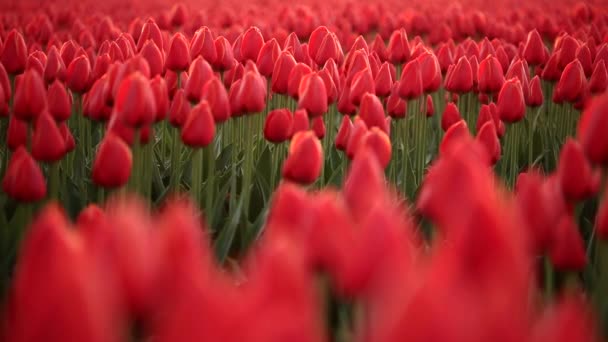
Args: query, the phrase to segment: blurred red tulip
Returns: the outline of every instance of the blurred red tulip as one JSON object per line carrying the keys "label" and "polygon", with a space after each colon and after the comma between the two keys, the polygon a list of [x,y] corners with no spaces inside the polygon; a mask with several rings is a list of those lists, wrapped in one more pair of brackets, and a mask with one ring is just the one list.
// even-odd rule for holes
{"label": "blurred red tulip", "polygon": [[25,121],[35,120],[46,108],[46,90],[41,77],[37,72],[31,70],[24,73],[22,79],[16,88],[13,106],[13,112],[16,117]]}
{"label": "blurred red tulip", "polygon": [[276,62],[281,52],[279,45],[275,39],[271,39],[264,44],[260,50],[259,54],[256,60],[256,64],[261,75],[268,78],[272,77]]}
{"label": "blurred red tulip", "polygon": [[390,68],[390,64],[386,62],[382,64],[382,65],[374,81],[375,87],[375,94],[379,97],[383,98],[390,95],[393,83],[393,81]]}
{"label": "blurred red tulip", "polygon": [[36,160],[44,162],[51,163],[61,160],[65,153],[66,149],[63,137],[53,117],[45,111],[36,119],[36,123],[32,138],[32,155]]}
{"label": "blurred red tulip", "polygon": [[558,83],[555,89],[554,102],[556,95],[559,101],[575,102],[581,98],[586,86],[586,79],[581,65],[578,60],[575,60],[568,64],[562,73]]}
{"label": "blurred red tulip", "polygon": [[289,140],[292,134],[293,124],[293,116],[291,112],[285,108],[274,110],[268,113],[268,115],[265,120],[264,129],[264,135],[265,139],[273,143],[281,143]]}
{"label": "blurred red tulip", "polygon": [[480,92],[493,94],[499,92],[503,85],[505,80],[502,68],[499,62],[494,56],[489,56],[480,62],[478,70],[478,88]]}
{"label": "blurred red tulip", "polygon": [[150,82],[150,86],[155,100],[156,106],[156,111],[155,115],[154,122],[158,122],[162,121],[166,118],[169,111],[169,105],[170,105],[167,85],[165,79],[160,76],[161,75],[156,75]]}
{"label": "blurred red tulip", "polygon": [[189,77],[187,83],[185,83],[184,90],[186,94],[187,99],[191,102],[199,102],[203,94],[202,89],[206,82],[210,80],[215,76],[211,65],[200,56],[191,62],[188,73]]}
{"label": "blurred red tulip", "polygon": [[365,122],[368,128],[377,127],[381,129],[386,132],[386,124],[384,110],[381,102],[379,98],[372,93],[366,93],[362,98],[358,114],[359,118]]}
{"label": "blurred red tulip", "polygon": [[592,94],[601,94],[607,89],[608,85],[608,73],[606,69],[604,61],[603,60],[597,63],[589,81],[589,89]]}
{"label": "blurred red tulip", "polygon": [[48,111],[56,121],[61,122],[68,120],[71,114],[72,108],[72,100],[66,90],[64,85],[56,79],[49,87],[47,95]]}
{"label": "blurred red tulip", "polygon": [[326,133],[326,129],[325,124],[323,120],[323,117],[319,116],[318,117],[314,117],[312,120],[312,129],[318,139],[322,139],[324,138]]}
{"label": "blurred red tulip", "polygon": [[426,115],[427,117],[431,117],[434,115],[435,111],[434,107],[433,100],[432,96],[429,94],[426,99]]}
{"label": "blurred red tulip", "polygon": [[563,214],[557,225],[555,226],[549,252],[550,259],[556,269],[563,271],[579,271],[585,268],[587,261],[584,242],[580,236],[579,229],[572,216],[568,214]]}
{"label": "blurred red tulip", "polygon": [[375,94],[375,82],[370,69],[366,68],[358,72],[353,76],[352,81],[349,92],[350,96],[350,102],[356,106],[359,106],[363,96],[368,93]]}
{"label": "blurred red tulip", "polygon": [[274,69],[272,73],[271,89],[274,93],[281,94],[288,94],[288,85],[290,74],[292,70],[295,66],[296,62],[292,55],[287,51],[283,51],[278,57],[274,65]]}
{"label": "blurred red tulip", "polygon": [[353,160],[357,154],[360,147],[368,131],[368,128],[363,120],[359,119],[355,119],[353,126],[350,132],[346,148],[346,154],[348,159]]}
{"label": "blurred red tulip", "polygon": [[391,157],[391,152],[392,148],[389,136],[382,130],[377,127],[371,127],[367,132],[363,138],[361,144],[358,149],[369,148],[373,153],[377,157],[379,164],[383,169],[387,167],[390,161]]}
{"label": "blurred red tulip", "polygon": [[214,68],[220,71],[230,70],[236,63],[231,46],[227,39],[223,37],[218,37],[214,42],[217,58],[213,64]]}
{"label": "blurred red tulip", "polygon": [[461,94],[466,93],[472,90],[473,86],[473,72],[470,63],[466,57],[461,57],[451,71],[446,77],[445,84],[445,89],[451,92]]}
{"label": "blurred red tulip", "polygon": [[70,63],[67,69],[66,76],[66,84],[70,90],[76,93],[83,93],[87,91],[90,86],[91,74],[91,67],[88,58],[85,56],[78,56]]}
{"label": "blurred red tulip", "polygon": [[[218,59],[218,53],[213,37],[213,35],[208,27],[204,26],[196,31],[190,42],[190,54],[192,58],[196,58],[201,55],[209,64],[214,65]],[[223,59],[223,53],[222,56]]]}
{"label": "blurred red tulip", "polygon": [[408,62],[403,69],[398,89],[398,93],[401,98],[408,100],[415,99],[419,97],[423,94],[423,82],[420,67],[418,60],[413,60]]}
{"label": "blurred red tulip", "polygon": [[27,58],[27,47],[23,37],[19,32],[14,29],[8,33],[5,39],[0,56],[0,61],[9,74],[14,75],[22,73],[25,69]]}
{"label": "blurred red tulip", "polygon": [[19,146],[11,157],[8,163],[2,182],[2,188],[7,195],[18,201],[27,203],[41,201],[46,195],[47,188],[44,177],[40,168],[28,152],[24,146]]}
{"label": "blurred red tulip", "polygon": [[387,46],[388,54],[388,58],[391,63],[396,64],[403,64],[409,60],[410,56],[410,48],[407,35],[405,29],[401,29],[393,32],[389,40],[388,47]]}
{"label": "blurred red tulip", "polygon": [[119,137],[111,133],[107,133],[99,146],[92,168],[92,180],[98,186],[106,188],[117,188],[121,187],[127,183],[131,174],[132,162],[132,155],[129,146]]}
{"label": "blurred red tulip", "polygon": [[326,113],[328,108],[327,91],[323,79],[316,73],[311,73],[302,77],[299,87],[298,93],[299,95],[298,104],[298,108],[305,109],[308,113],[310,117],[314,117],[321,116]]}
{"label": "blurred red tulip", "polygon": [[526,111],[525,102],[520,81],[516,78],[513,78],[506,81],[500,91],[497,103],[498,113],[501,120],[507,123],[514,123],[523,119]]}
{"label": "blurred red tulip", "polygon": [[215,122],[209,104],[204,100],[203,100],[191,110],[182,128],[181,134],[181,138],[184,144],[192,148],[200,148],[208,146],[212,142],[215,135]]}
{"label": "blurred red tulip", "polygon": [[297,63],[292,69],[289,74],[288,81],[288,95],[294,99],[298,100],[299,96],[299,91],[301,82],[305,75],[312,73],[311,68],[307,65],[303,63]]}
{"label": "blurred red tulip", "polygon": [[284,163],[282,173],[284,178],[291,181],[303,184],[311,184],[319,177],[323,162],[323,151],[319,141],[312,131],[301,132],[295,133],[290,144],[288,156]]}
{"label": "blurred red tulip", "polygon": [[530,83],[530,87],[529,94],[527,101],[527,106],[532,107],[537,107],[541,106],[544,102],[544,97],[541,84],[541,81],[538,75],[533,77]]}
{"label": "blurred red tulip", "polygon": [[478,132],[476,138],[485,148],[488,156],[490,165],[495,165],[500,158],[501,154],[501,147],[500,142],[497,135],[495,126],[493,121],[486,121],[481,127]]}
{"label": "blurred red tulip", "polygon": [[446,105],[445,109],[441,118],[441,126],[444,132],[445,132],[454,124],[462,120],[460,113],[457,106],[452,102],[451,102]]}
{"label": "blurred red tulip", "polygon": [[114,110],[118,117],[127,124],[136,128],[150,124],[155,121],[156,113],[156,103],[154,97],[154,93],[148,79],[138,72],[136,72],[126,77],[120,84],[115,102]]}
{"label": "blurred red tulip", "polygon": [[582,146],[576,141],[572,139],[568,139],[563,146],[560,154],[558,168],[558,173],[562,190],[564,193],[565,197],[573,201],[580,201],[594,195],[593,187],[594,179],[592,168],[584,153]]}
{"label": "blurred red tulip", "polygon": [[353,125],[351,121],[349,116],[343,116],[343,118],[339,129],[335,139],[335,145],[338,150],[342,151],[346,151],[347,146],[350,136],[351,130],[353,129]]}
{"label": "blurred red tulip", "polygon": [[165,63],[163,54],[159,48],[152,39],[145,42],[141,48],[140,55],[147,61],[150,68],[150,76],[160,75],[164,74]]}
{"label": "blurred red tulip", "polygon": [[536,65],[543,65],[548,58],[545,54],[544,43],[536,28],[528,33],[523,52],[523,56],[528,63],[533,66]]}
{"label": "blurred red tulip", "polygon": [[264,39],[262,34],[259,28],[255,27],[250,27],[243,35],[240,50],[240,55],[243,61],[250,60],[256,61],[264,43]]}
{"label": "blurred red tulip", "polygon": [[187,40],[182,33],[176,33],[171,39],[165,61],[165,67],[169,70],[176,72],[186,71],[189,68],[191,61],[190,51]]}

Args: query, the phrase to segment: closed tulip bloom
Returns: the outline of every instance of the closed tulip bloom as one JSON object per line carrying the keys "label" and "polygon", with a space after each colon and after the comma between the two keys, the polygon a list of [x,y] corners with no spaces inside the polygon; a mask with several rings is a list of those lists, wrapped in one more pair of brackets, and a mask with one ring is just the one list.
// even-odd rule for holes
{"label": "closed tulip bloom", "polygon": [[335,145],[338,150],[342,151],[346,151],[346,150],[350,135],[350,133],[353,127],[352,121],[351,121],[349,116],[343,116],[343,118],[339,129],[335,139]]}
{"label": "closed tulip bloom", "polygon": [[283,51],[279,56],[274,64],[274,68],[272,74],[271,84],[271,88],[272,92],[279,94],[287,94],[288,90],[289,77],[292,70],[295,67],[296,63],[295,59],[289,51]]}
{"label": "closed tulip bloom", "polygon": [[442,74],[446,73],[450,65],[454,64],[454,58],[450,49],[447,45],[442,45],[437,52],[437,57],[441,70]]}
{"label": "closed tulip bloom", "polygon": [[185,83],[184,91],[185,91],[187,99],[191,102],[199,102],[203,94],[202,89],[205,83],[215,77],[213,70],[210,64],[201,57],[199,55],[191,64],[188,73],[189,77],[187,83]]}
{"label": "closed tulip bloom", "polygon": [[422,79],[423,87],[423,91],[426,93],[431,93],[437,91],[441,85],[442,81],[441,73],[441,69],[438,61],[436,56],[429,52],[425,52],[416,58],[419,61]]}
{"label": "closed tulip bloom", "polygon": [[240,49],[240,54],[243,61],[250,60],[256,61],[261,49],[264,44],[264,39],[262,34],[260,30],[256,27],[251,27],[243,34]]}
{"label": "closed tulip bloom", "polygon": [[312,120],[312,129],[315,134],[317,138],[322,139],[324,138],[326,133],[326,129],[325,124],[323,120],[323,117],[317,116],[319,117],[314,117]]}
{"label": "closed tulip bloom", "polygon": [[322,79],[325,85],[326,90],[327,94],[327,101],[328,105],[330,105],[338,100],[338,90],[329,70],[325,68],[318,72],[318,74]]}
{"label": "closed tulip bloom", "polygon": [[36,160],[49,163],[58,162],[65,154],[65,143],[61,133],[55,121],[51,115],[45,112],[43,112],[37,119],[32,138],[32,155]]}
{"label": "closed tulip bloom", "polygon": [[298,94],[299,94],[298,107],[306,110],[311,118],[323,115],[328,110],[327,93],[324,80],[316,73],[311,73],[303,77],[300,83]]}
{"label": "closed tulip bloom", "polygon": [[400,82],[395,82],[392,88],[391,93],[387,99],[386,105],[388,114],[391,118],[398,119],[405,118],[407,109],[406,105],[406,101],[401,98],[398,93],[399,86]]}
{"label": "closed tulip bloom", "polygon": [[[93,84],[86,96],[86,101],[83,108],[84,112],[89,119],[96,121],[100,121],[104,122],[109,120],[113,109],[108,104],[111,100],[111,91],[108,76],[104,76],[93,83]],[[52,103],[49,102],[49,109]]]}
{"label": "closed tulip bloom", "polygon": [[220,36],[214,41],[217,57],[213,65],[215,69],[219,71],[223,71],[231,69],[237,63],[234,57],[232,48],[231,48],[230,44],[226,38]]}
{"label": "closed tulip bloom", "polygon": [[589,81],[589,89],[592,94],[600,94],[604,92],[608,87],[608,73],[606,69],[605,64],[603,60],[602,60],[597,63]]}
{"label": "closed tulip bloom", "polygon": [[27,58],[27,54],[28,50],[22,35],[14,29],[7,34],[0,56],[0,61],[8,73],[14,75],[22,73],[25,69]]}
{"label": "closed tulip bloom", "polygon": [[182,33],[176,33],[171,39],[169,45],[169,49],[165,61],[165,67],[170,70],[177,72],[188,70],[191,60],[190,52],[187,40]]}
{"label": "closed tulip bloom", "polygon": [[496,124],[494,121],[490,108],[490,106],[486,104],[482,104],[480,109],[476,125],[476,129],[478,133],[481,128],[486,122],[491,121],[495,124],[495,128],[496,128]]}
{"label": "closed tulip bloom", "polygon": [[608,94],[604,93],[593,100],[587,109],[585,109],[578,123],[578,129],[577,136],[584,150],[586,155],[592,163],[604,165],[603,164],[608,163],[608,138],[603,127],[607,127],[608,123]]}
{"label": "closed tulip bloom", "polygon": [[253,71],[248,71],[243,77],[240,85],[237,99],[240,103],[240,108],[246,113],[258,113],[263,111],[266,105],[266,87],[264,79],[257,73]]}
{"label": "closed tulip bloom", "polygon": [[211,110],[216,123],[221,123],[227,121],[231,116],[230,104],[227,92],[221,81],[217,77],[213,77],[211,80],[207,81],[203,88],[203,92],[202,100],[207,101]]}
{"label": "closed tulip bloom", "polygon": [[371,150],[378,160],[379,164],[383,169],[387,167],[390,161],[391,157],[391,153],[392,149],[390,139],[386,132],[382,130],[377,127],[372,127],[365,135],[359,149],[364,148],[368,148]]}
{"label": "closed tulip bloom", "polygon": [[289,149],[288,156],[284,163],[282,173],[284,179],[302,184],[312,184],[320,175],[323,162],[323,150],[320,142],[312,131],[297,132],[293,137]]}
{"label": "closed tulip bloom", "polygon": [[48,110],[49,112],[56,121],[61,122],[68,120],[71,114],[72,108],[72,102],[71,98],[68,93],[63,84],[56,79],[48,88],[47,96]]}
{"label": "closed tulip bloom", "polygon": [[562,73],[559,81],[555,90],[560,101],[575,102],[583,96],[586,85],[586,79],[581,65],[578,60],[574,60],[566,66]]}
{"label": "closed tulip bloom", "polygon": [[158,122],[162,121],[166,118],[169,111],[170,102],[169,97],[168,88],[165,79],[160,76],[161,75],[156,75],[150,82],[150,86],[152,90],[156,105],[156,111],[155,115],[154,122]]}
{"label": "closed tulip bloom", "polygon": [[386,62],[382,64],[382,65],[374,81],[375,87],[375,94],[380,97],[385,97],[390,95],[393,83],[392,74],[391,75],[390,65]]}
{"label": "closed tulip bloom", "polygon": [[580,62],[583,69],[584,73],[587,78],[591,76],[593,71],[593,66],[591,53],[587,44],[585,44],[580,46],[576,53],[576,59]]}
{"label": "closed tulip bloom", "polygon": [[42,171],[39,166],[29,154],[24,146],[20,146],[12,155],[6,168],[4,177],[2,181],[2,190],[12,198],[20,202],[30,203],[42,200],[46,195],[47,190],[45,180]]}
{"label": "closed tulip bloom", "polygon": [[353,115],[357,112],[357,107],[353,104],[350,98],[350,87],[346,86],[344,86],[340,95],[338,99],[337,108],[340,113],[344,115]]}
{"label": "closed tulip bloom", "polygon": [[579,42],[573,37],[568,35],[561,39],[561,43],[559,48],[556,52],[558,60],[558,65],[559,69],[563,70],[567,65],[576,59],[576,52],[579,47]]}
{"label": "closed tulip bloom", "polygon": [[368,93],[375,94],[375,82],[371,71],[368,67],[354,74],[350,88],[350,102],[356,106],[360,106],[359,105],[363,96]]}
{"label": "closed tulip bloom", "polygon": [[156,104],[153,92],[148,79],[138,72],[136,72],[123,79],[119,86],[114,109],[117,116],[124,122],[129,125],[137,128],[154,122],[156,115]]}
{"label": "closed tulip bloom", "polygon": [[138,40],[137,49],[140,52],[147,40],[153,40],[158,47],[161,51],[165,49],[163,42],[163,36],[161,30],[153,19],[148,19],[144,24],[141,30],[141,32]]}
{"label": "closed tulip bloom", "polygon": [[43,76],[44,72],[44,67],[40,59],[37,58],[34,54],[30,54],[27,59],[26,66],[25,70],[33,70],[37,72],[42,76]]}
{"label": "closed tulip bloom", "polygon": [[593,187],[593,172],[590,164],[584,153],[582,146],[576,141],[572,139],[568,139],[562,148],[560,154],[557,172],[559,177],[562,190],[566,198],[573,201],[580,201],[594,195],[591,191]]}
{"label": "closed tulip bloom", "polygon": [[537,75],[531,80],[530,85],[529,95],[526,104],[530,107],[538,107],[542,105],[544,101],[544,97],[539,76]]}
{"label": "closed tulip bloom", "polygon": [[410,57],[410,48],[407,35],[405,29],[401,29],[393,32],[389,40],[388,47],[387,46],[388,54],[388,58],[391,63],[396,64],[402,64],[408,61]]}
{"label": "closed tulip bloom", "polygon": [[552,263],[557,270],[564,271],[579,271],[584,269],[587,263],[587,259],[585,249],[585,244],[579,232],[579,228],[575,222],[574,218],[565,213],[554,228],[553,236],[549,250],[549,256]]}
{"label": "closed tulip bloom", "polygon": [[121,187],[127,183],[131,174],[132,162],[132,154],[130,148],[121,138],[116,135],[108,132],[99,146],[92,168],[92,180],[98,186],[106,188],[116,188]]}
{"label": "closed tulip bloom", "polygon": [[4,118],[9,116],[9,108],[8,106],[9,100],[4,93],[4,91],[2,87],[0,87],[0,118]]}
{"label": "closed tulip bloom", "polygon": [[477,133],[476,139],[485,149],[487,153],[488,161],[490,165],[495,165],[500,158],[501,154],[501,148],[500,141],[497,135],[496,129],[494,124],[491,120],[485,122]]}
{"label": "closed tulip bloom", "polygon": [[375,52],[378,56],[382,62],[386,62],[388,59],[388,52],[383,39],[379,33],[375,37],[373,44],[372,42],[371,50]]}
{"label": "closed tulip bloom", "polygon": [[461,120],[450,126],[447,130],[446,130],[439,147],[439,154],[444,155],[448,154],[461,143],[465,140],[470,139],[470,135],[468,127],[464,120]]}
{"label": "closed tulip bloom", "polygon": [[196,106],[192,108],[188,117],[182,128],[181,134],[181,138],[185,145],[194,148],[200,148],[208,146],[212,142],[215,135],[215,122],[210,108],[207,102],[204,100]]}
{"label": "closed tulip bloom", "polygon": [[12,151],[16,150],[19,146],[26,146],[28,137],[28,123],[18,119],[13,115],[9,116],[9,121],[7,133],[7,144],[8,148]]}
{"label": "closed tulip bloom", "polygon": [[312,32],[309,38],[308,44],[309,48],[309,55],[313,60],[317,57],[317,53],[326,37],[331,34],[326,26],[319,26]]}
{"label": "closed tulip bloom", "polygon": [[64,80],[65,78],[66,68],[56,47],[52,46],[49,50],[47,58],[47,62],[45,66],[44,74],[44,78],[46,83],[52,83],[55,79]]}
{"label": "closed tulip bloom", "polygon": [[6,100],[10,99],[13,93],[13,89],[11,89],[11,86],[9,78],[7,73],[5,69],[1,63],[0,64],[0,87],[2,88],[4,96]]}
{"label": "closed tulip bloom", "polygon": [[548,81],[555,82],[559,80],[561,75],[560,69],[558,67],[558,62],[557,53],[553,53],[549,58],[545,65],[541,74],[541,79]]}
{"label": "closed tulip bloom", "polygon": [[181,127],[185,122],[190,111],[190,104],[187,100],[183,89],[178,90],[173,98],[169,111],[169,121],[172,126],[177,127]]}
{"label": "closed tulip bloom", "polygon": [[451,92],[462,94],[469,92],[473,89],[473,72],[470,63],[466,57],[461,57],[450,73],[446,77],[445,85],[445,89]]}
{"label": "closed tulip bloom", "polygon": [[13,112],[16,117],[22,120],[27,121],[35,119],[46,107],[46,90],[40,75],[36,71],[29,70],[24,73],[21,80],[16,88],[13,106]]}
{"label": "closed tulip bloom", "polygon": [[352,128],[350,131],[350,133],[346,148],[346,154],[348,159],[353,160],[357,154],[362,143],[368,131],[368,127],[363,120],[355,120]]}
{"label": "closed tulip bloom", "polygon": [[190,54],[193,59],[199,56],[203,57],[206,61],[212,65],[214,65],[218,59],[218,55],[212,33],[208,27],[204,26],[197,30],[194,34],[190,42]]}
{"label": "closed tulip bloom", "polygon": [[276,109],[268,113],[268,115],[265,120],[264,127],[264,136],[267,141],[274,143],[281,143],[289,140],[292,134],[293,124],[293,116],[289,109],[282,108],[280,109]]}
{"label": "closed tulip bloom", "polygon": [[451,102],[446,105],[441,120],[441,126],[443,131],[445,132],[454,124],[462,120],[458,107],[452,102]]}
{"label": "closed tulip bloom", "polygon": [[506,123],[514,123],[523,119],[525,115],[525,102],[520,82],[517,78],[513,78],[506,81],[505,82],[498,96],[497,106],[500,119]]}
{"label": "closed tulip bloom", "polygon": [[541,65],[545,63],[548,57],[545,53],[544,43],[540,35],[536,29],[529,32],[525,43],[523,52],[523,56],[527,62],[531,65]]}
{"label": "closed tulip bloom", "polygon": [[406,100],[414,99],[420,97],[423,93],[423,85],[422,76],[418,60],[412,60],[406,64],[402,72],[401,78],[399,83],[398,92],[400,97]]}
{"label": "closed tulip bloom", "polygon": [[378,97],[370,93],[366,93],[362,98],[360,107],[359,112],[359,118],[365,122],[368,128],[377,127],[385,131],[386,131],[386,123],[384,111],[382,104]]}
{"label": "closed tulip bloom", "polygon": [[342,54],[342,50],[337,39],[333,33],[328,33],[324,38],[315,55],[311,55],[315,63],[320,67],[324,65],[329,59],[333,59],[334,61],[338,61],[343,58]]}
{"label": "closed tulip bloom", "polygon": [[307,65],[303,63],[299,63],[294,66],[289,74],[288,87],[288,95],[295,99],[299,99],[299,91],[301,82],[305,75],[312,73],[312,69]]}
{"label": "closed tulip bloom", "polygon": [[299,109],[294,112],[293,121],[293,123],[292,136],[298,132],[304,131],[308,131],[310,128],[310,124],[309,117],[305,109]]}
{"label": "closed tulip bloom", "polygon": [[597,230],[598,237],[604,241],[608,239],[608,202],[606,192],[604,192],[599,206],[597,215],[595,219],[595,226]]}
{"label": "closed tulip bloom", "polygon": [[150,68],[150,76],[163,75],[165,66],[164,56],[159,47],[155,44],[153,40],[148,40],[143,46],[140,52],[140,56],[141,56],[147,61]]}
{"label": "closed tulip bloom", "polygon": [[279,45],[275,39],[271,39],[264,44],[261,49],[257,58],[256,63],[258,69],[261,75],[270,78],[274,70],[276,60],[277,60],[281,51]]}
{"label": "closed tulip bloom", "polygon": [[91,67],[88,58],[85,56],[78,56],[72,60],[68,67],[66,74],[66,83],[69,89],[76,93],[83,93],[87,91],[90,86],[91,74]]}
{"label": "closed tulip bloom", "polygon": [[478,91],[485,93],[498,93],[500,90],[505,80],[502,68],[499,61],[493,56],[488,56],[479,64],[478,73]]}

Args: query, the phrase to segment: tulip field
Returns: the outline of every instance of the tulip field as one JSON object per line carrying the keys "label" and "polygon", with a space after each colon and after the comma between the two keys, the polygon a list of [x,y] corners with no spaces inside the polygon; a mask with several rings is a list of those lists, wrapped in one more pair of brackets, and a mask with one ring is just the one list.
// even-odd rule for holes
{"label": "tulip field", "polygon": [[600,0],[461,1],[333,0],[172,1],[114,0],[0,1],[0,342],[158,342],[181,341],[256,342],[596,342],[608,340],[608,2]]}

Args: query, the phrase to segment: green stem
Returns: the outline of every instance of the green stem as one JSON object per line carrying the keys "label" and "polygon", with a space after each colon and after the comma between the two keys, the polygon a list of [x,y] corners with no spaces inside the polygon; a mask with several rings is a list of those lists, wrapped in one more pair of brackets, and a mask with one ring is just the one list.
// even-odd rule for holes
{"label": "green stem", "polygon": [[60,166],[59,162],[54,162],[49,165],[49,196],[51,200],[59,200],[59,196],[60,186],[59,184],[60,174],[59,172]]}
{"label": "green stem", "polygon": [[545,297],[547,301],[548,301],[552,300],[554,291],[554,272],[552,264],[550,259],[548,256],[544,256],[544,271]]}
{"label": "green stem", "polygon": [[207,157],[207,174],[206,197],[205,201],[206,205],[206,214],[209,225],[212,225],[214,217],[213,202],[213,195],[215,191],[215,165],[216,161],[215,148],[215,142],[213,142],[208,146]]}
{"label": "green stem", "polygon": [[201,197],[202,193],[201,189],[203,181],[203,148],[198,148],[194,150],[194,154],[192,160],[191,190],[191,195],[197,205],[201,206]]}
{"label": "green stem", "polygon": [[181,148],[180,133],[178,128],[174,128],[172,134],[172,147],[170,152],[171,156],[171,162],[170,185],[170,192],[178,192],[181,179]]}

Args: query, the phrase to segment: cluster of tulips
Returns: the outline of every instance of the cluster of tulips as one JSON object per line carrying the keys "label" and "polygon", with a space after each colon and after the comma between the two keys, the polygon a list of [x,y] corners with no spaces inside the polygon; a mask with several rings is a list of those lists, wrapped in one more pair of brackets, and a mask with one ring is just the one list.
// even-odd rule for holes
{"label": "cluster of tulips", "polygon": [[6,5],[0,19],[0,341],[387,341],[540,341],[591,342],[608,335],[608,75],[608,8],[603,4],[563,1],[551,11],[533,3],[521,8],[505,0],[492,9],[476,1],[464,4],[414,2],[409,9],[401,2],[309,2],[288,7],[275,0],[215,6],[204,2],[188,4],[93,2],[40,5],[31,0]]}

